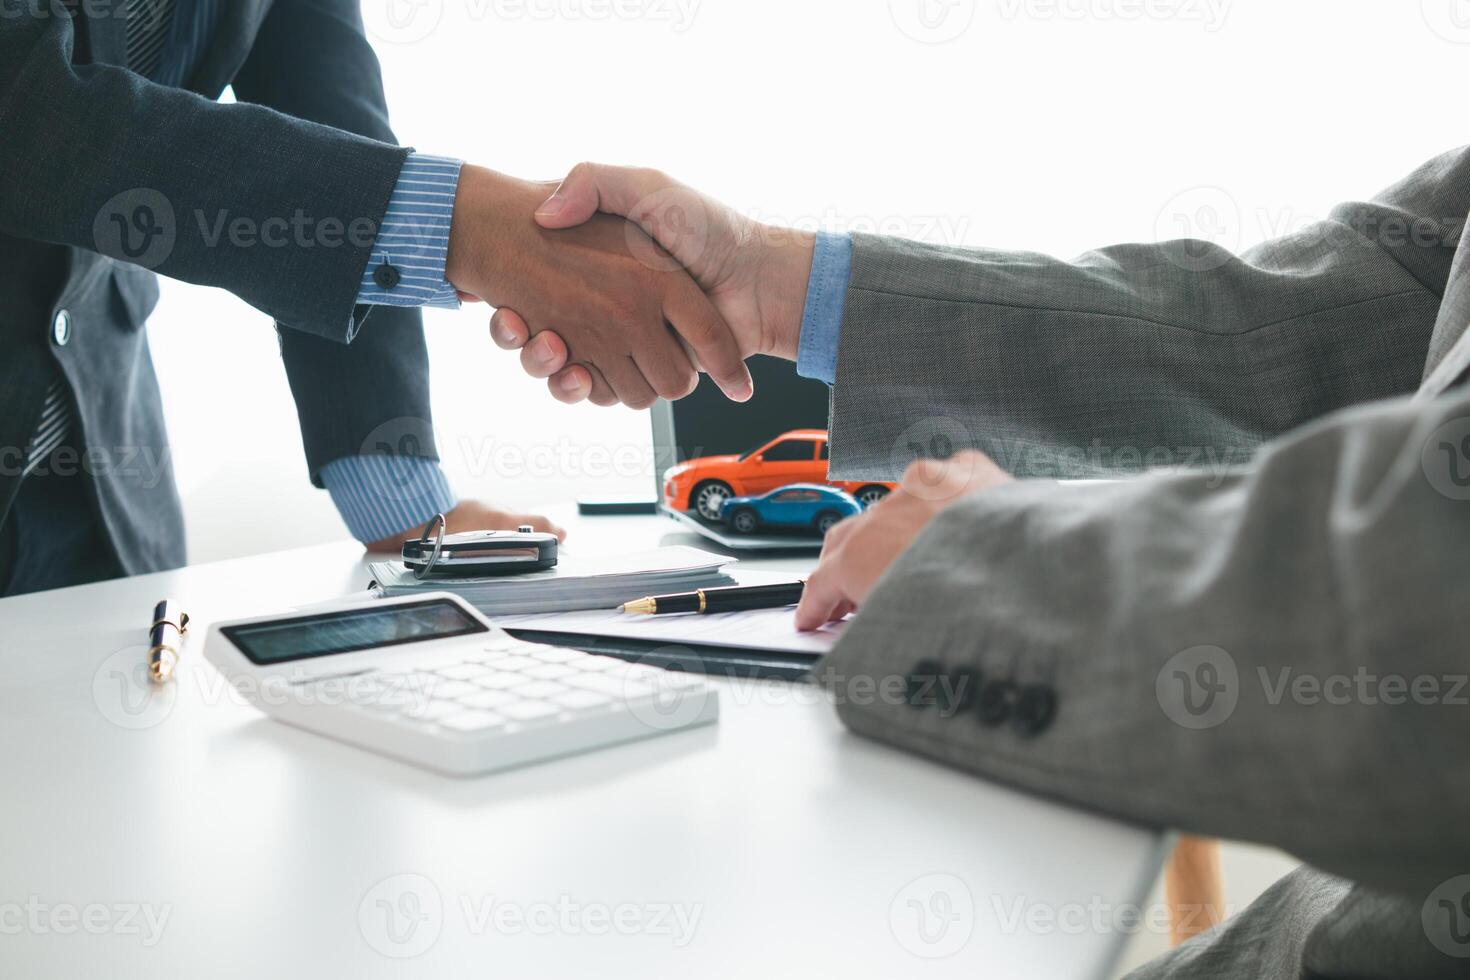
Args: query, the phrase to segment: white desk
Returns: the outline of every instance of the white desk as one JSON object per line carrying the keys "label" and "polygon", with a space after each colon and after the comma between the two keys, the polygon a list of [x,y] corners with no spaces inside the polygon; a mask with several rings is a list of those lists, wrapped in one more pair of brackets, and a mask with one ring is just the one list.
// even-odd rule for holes
{"label": "white desk", "polygon": [[[480,779],[449,779],[274,723],[237,701],[193,647],[185,653],[177,683],[151,698],[138,670],[151,603],[166,595],[183,600],[201,638],[208,621],[282,609],[362,588],[366,581],[355,546],[329,546],[0,601],[0,723],[4,783],[0,835],[0,973],[19,978],[311,978],[832,977],[1088,978],[1126,936],[1092,920],[1143,895],[1162,854],[1158,836],[1051,807],[848,734],[813,688],[770,682],[722,682],[719,725]],[[668,527],[657,518],[604,518],[574,524],[583,548],[645,547]],[[760,561],[760,567],[803,568],[809,560]]]}

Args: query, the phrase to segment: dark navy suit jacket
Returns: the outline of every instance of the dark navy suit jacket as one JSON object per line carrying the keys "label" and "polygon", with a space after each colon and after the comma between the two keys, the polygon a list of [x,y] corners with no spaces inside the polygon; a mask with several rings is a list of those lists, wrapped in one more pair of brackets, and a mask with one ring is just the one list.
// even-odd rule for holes
{"label": "dark navy suit jacket", "polygon": [[[50,377],[63,372],[74,393],[104,522],[126,571],[134,574],[184,563],[182,519],[171,471],[139,462],[169,458],[159,393],[142,327],[158,296],[154,273],[229,290],[276,321],[312,479],[334,459],[378,452],[376,434],[391,430],[395,443],[436,459],[429,405],[427,354],[418,310],[354,306],[376,224],[381,220],[405,156],[389,128],[379,66],[364,34],[357,0],[227,0],[196,69],[182,88],[160,87],[126,70],[124,0],[87,0],[34,14],[29,3],[0,17],[0,394],[0,520],[11,504]],[[220,232],[222,215],[256,229],[306,220],[308,234],[273,235],[273,244]],[[74,325],[68,343],[57,344],[50,326],[64,309]],[[231,85],[240,104],[214,102]],[[250,405],[212,405],[210,411],[250,411]],[[199,372],[229,370],[217,363],[197,365]]]}

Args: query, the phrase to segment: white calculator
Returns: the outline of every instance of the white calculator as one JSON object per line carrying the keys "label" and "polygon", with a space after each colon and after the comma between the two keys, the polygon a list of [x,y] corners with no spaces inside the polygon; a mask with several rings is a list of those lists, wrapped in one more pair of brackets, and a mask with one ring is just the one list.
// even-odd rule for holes
{"label": "white calculator", "polygon": [[359,601],[297,613],[214,624],[208,634],[203,655],[253,704],[272,717],[298,727],[446,773],[474,775],[716,722],[719,696],[701,677],[515,639],[452,593],[435,593],[366,603]]}

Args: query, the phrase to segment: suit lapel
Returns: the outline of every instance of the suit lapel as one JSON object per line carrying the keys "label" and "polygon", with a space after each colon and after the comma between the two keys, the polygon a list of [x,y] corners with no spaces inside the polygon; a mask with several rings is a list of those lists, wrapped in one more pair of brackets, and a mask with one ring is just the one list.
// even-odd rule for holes
{"label": "suit lapel", "polygon": [[1470,223],[1466,224],[1454,261],[1437,322],[1431,339],[1424,380],[1418,395],[1422,399],[1432,398],[1442,393],[1470,369],[1470,319]]}

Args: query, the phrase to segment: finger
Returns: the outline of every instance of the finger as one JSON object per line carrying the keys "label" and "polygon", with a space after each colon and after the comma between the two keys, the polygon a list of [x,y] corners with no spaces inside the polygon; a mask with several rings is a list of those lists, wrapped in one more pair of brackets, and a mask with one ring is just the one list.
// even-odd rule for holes
{"label": "finger", "polygon": [[833,613],[847,600],[841,584],[841,575],[833,563],[824,560],[807,582],[795,616],[796,627],[800,630],[815,630],[831,621]]}
{"label": "finger", "polygon": [[582,224],[599,211],[625,216],[643,199],[660,190],[678,184],[657,171],[583,163],[577,165],[536,212],[536,220],[543,228],[562,229]]}
{"label": "finger", "polygon": [[656,394],[630,356],[613,357],[608,364],[602,366],[603,374],[619,401],[631,408],[638,410],[649,408],[657,399]]}
{"label": "finger", "polygon": [[674,329],[695,352],[697,359],[729,399],[736,402],[747,402],[753,395],[753,381],[731,330],[704,293],[686,275],[680,274],[672,280],[676,285],[665,298],[664,315]]}
{"label": "finger", "polygon": [[652,348],[645,348],[635,351],[632,356],[637,367],[659,397],[671,400],[678,400],[691,394],[698,385],[698,374],[681,347],[670,335],[666,344],[659,344]]}
{"label": "finger", "polygon": [[580,367],[588,374],[592,388],[588,398],[592,403],[601,407],[611,407],[619,404],[619,398],[600,370],[589,364],[581,364]]}
{"label": "finger", "polygon": [[533,378],[548,378],[560,371],[567,365],[568,351],[565,343],[555,332],[544,331],[535,336],[521,351],[520,359],[524,371]]}
{"label": "finger", "polygon": [[492,316],[490,323],[490,331],[493,342],[503,350],[521,350],[530,340],[530,331],[524,320],[516,312],[506,309],[497,309]]}
{"label": "finger", "polygon": [[575,404],[586,400],[592,392],[593,388],[592,378],[586,367],[575,363],[548,379],[548,388],[553,398],[567,404]]}

